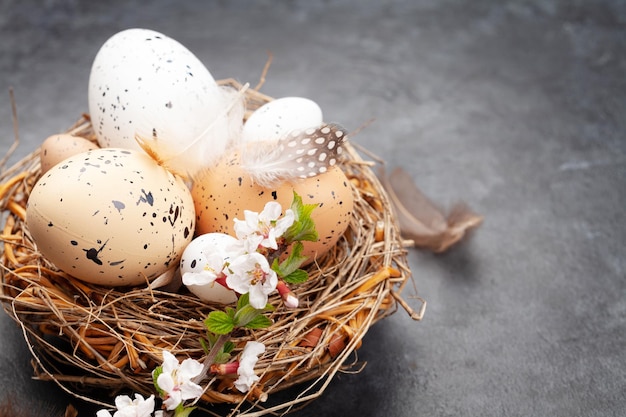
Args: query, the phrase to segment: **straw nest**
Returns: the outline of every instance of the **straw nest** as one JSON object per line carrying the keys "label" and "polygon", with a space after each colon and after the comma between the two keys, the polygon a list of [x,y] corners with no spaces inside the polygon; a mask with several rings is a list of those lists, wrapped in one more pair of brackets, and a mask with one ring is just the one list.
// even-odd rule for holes
{"label": "straw nest", "polygon": [[[191,357],[200,360],[205,356],[198,339],[206,333],[202,322],[208,313],[219,306],[208,305],[187,292],[172,293],[144,288],[118,290],[81,282],[58,270],[39,253],[24,223],[25,209],[30,191],[40,176],[39,150],[35,150],[0,176],[0,202],[2,213],[1,299],[5,310],[21,327],[32,354],[36,378],[53,381],[76,397],[105,405],[92,389],[105,390],[112,394],[134,392],[150,395],[154,390],[151,372],[162,360],[162,350],[166,349],[180,358]],[[205,381],[206,390],[199,404],[211,414],[218,415],[210,404],[228,403],[228,415],[240,414],[254,416],[285,413],[320,395],[337,372],[358,370],[360,366],[353,355],[371,325],[396,311],[399,303],[416,319],[421,319],[424,303],[418,311],[413,311],[400,296],[411,275],[405,256],[406,252],[385,191],[371,169],[375,163],[362,160],[352,145],[346,144],[347,158],[341,167],[351,181],[355,202],[353,217],[346,233],[333,249],[307,269],[311,279],[293,289],[300,299],[300,307],[294,310],[278,307],[270,316],[274,323],[270,328],[236,333],[231,340],[236,344],[235,355],[249,339],[265,343],[266,350],[255,367],[261,378],[254,389],[244,395],[233,388],[234,377],[222,376]],[[89,117],[85,114],[67,133],[95,140]],[[246,92],[248,112],[252,111],[272,99],[254,90]],[[293,397],[276,404],[271,401],[272,394],[298,384]],[[269,300],[275,305],[280,305],[279,298]],[[222,84],[236,84],[231,80],[223,80]]]}

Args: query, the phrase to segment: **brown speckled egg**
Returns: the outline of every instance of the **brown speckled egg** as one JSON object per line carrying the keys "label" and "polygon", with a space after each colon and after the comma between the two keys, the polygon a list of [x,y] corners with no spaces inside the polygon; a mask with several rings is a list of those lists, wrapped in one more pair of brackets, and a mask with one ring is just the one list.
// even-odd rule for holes
{"label": "brown speckled egg", "polygon": [[319,237],[318,242],[304,242],[303,254],[309,257],[308,263],[320,256],[334,246],[347,228],[351,220],[353,207],[353,197],[351,185],[342,170],[337,167],[329,168],[326,173],[294,182],[286,182],[272,188],[265,188],[254,182],[250,176],[240,167],[237,154],[220,161],[212,170],[197,178],[192,188],[192,194],[196,210],[196,230],[198,234],[218,232],[234,235],[234,218],[244,220],[244,210],[261,212],[268,201],[278,201],[284,210],[290,207],[294,191],[301,195],[304,204],[320,204],[313,211],[312,215]]}
{"label": "brown speckled egg", "polygon": [[56,164],[68,158],[77,154],[98,148],[97,144],[82,137],[75,136],[68,134],[58,134],[48,137],[42,144],[40,150],[40,157],[42,174],[46,172]]}
{"label": "brown speckled egg", "polygon": [[144,284],[177,265],[184,250],[193,237],[195,214],[190,191],[183,181],[160,166],[142,152],[113,148],[91,150],[71,157],[56,165],[43,175],[32,190],[27,204],[26,223],[39,251],[60,269],[81,280],[107,286],[124,286]]}

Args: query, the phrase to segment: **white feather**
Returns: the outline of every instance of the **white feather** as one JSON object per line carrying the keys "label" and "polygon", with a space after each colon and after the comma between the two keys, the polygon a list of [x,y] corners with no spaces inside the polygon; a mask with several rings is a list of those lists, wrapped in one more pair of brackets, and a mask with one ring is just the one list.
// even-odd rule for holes
{"label": "white feather", "polygon": [[299,179],[315,176],[326,172],[329,167],[337,163],[342,151],[341,145],[346,139],[345,129],[336,124],[325,124],[320,127],[291,133],[276,141],[260,141],[243,145],[240,150],[241,168],[248,173],[255,182],[265,187],[270,187],[284,181],[295,181]]}
{"label": "white feather", "polygon": [[207,115],[208,124],[205,129],[181,148],[180,142],[176,141],[176,133],[147,115],[144,122],[137,130],[136,139],[140,146],[159,163],[172,172],[187,178],[194,178],[198,173],[211,167],[230,148],[237,142],[243,125],[244,103],[243,96],[249,84],[237,91],[229,87],[221,87],[222,110],[216,115]]}

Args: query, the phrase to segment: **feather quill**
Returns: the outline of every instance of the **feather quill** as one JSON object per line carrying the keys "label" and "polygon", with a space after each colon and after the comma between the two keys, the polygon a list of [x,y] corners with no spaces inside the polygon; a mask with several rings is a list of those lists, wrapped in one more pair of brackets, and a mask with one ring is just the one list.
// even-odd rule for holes
{"label": "feather quill", "polygon": [[252,177],[253,181],[265,187],[270,187],[284,181],[294,181],[322,174],[339,162],[343,151],[342,145],[347,139],[346,130],[338,124],[330,123],[314,128],[294,131],[275,141],[261,141],[242,145],[240,151],[240,160],[242,169]]}

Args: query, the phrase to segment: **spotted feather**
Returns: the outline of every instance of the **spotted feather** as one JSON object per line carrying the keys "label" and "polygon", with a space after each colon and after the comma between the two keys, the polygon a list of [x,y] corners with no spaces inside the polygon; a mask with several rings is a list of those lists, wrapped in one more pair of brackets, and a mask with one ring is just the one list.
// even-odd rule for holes
{"label": "spotted feather", "polygon": [[320,125],[320,127],[291,132],[277,141],[259,142],[243,147],[241,158],[242,168],[251,175],[256,182],[267,187],[274,185],[279,182],[312,177],[324,173],[331,167],[337,164],[343,152],[343,145],[347,137],[345,129],[337,124],[332,123]]}

